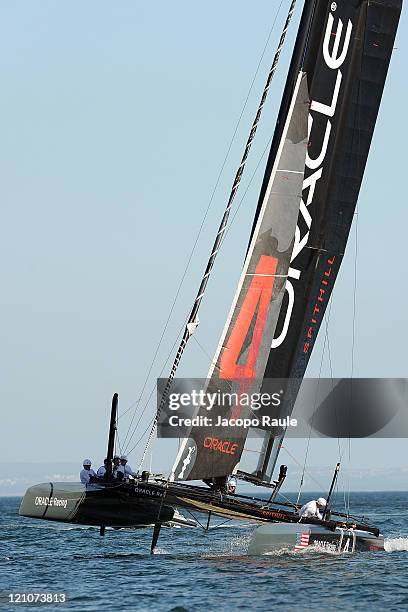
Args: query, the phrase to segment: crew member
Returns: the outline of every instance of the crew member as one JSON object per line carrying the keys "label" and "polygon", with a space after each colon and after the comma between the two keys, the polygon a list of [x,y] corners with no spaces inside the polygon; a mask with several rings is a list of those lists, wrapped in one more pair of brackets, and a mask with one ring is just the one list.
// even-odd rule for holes
{"label": "crew member", "polygon": [[129,464],[128,463],[128,459],[126,455],[121,455],[120,460],[120,464],[118,468],[118,473],[119,471],[123,473],[123,478],[128,478],[129,476],[136,477],[136,473],[133,472]]}
{"label": "crew member", "polygon": [[120,465],[120,459],[119,455],[114,455],[113,459],[113,463],[112,474],[114,479],[117,479],[117,472]]}
{"label": "crew member", "polygon": [[237,481],[235,477],[231,476],[228,481],[227,484],[227,493],[230,494],[235,494],[237,485]]}
{"label": "crew member", "polygon": [[325,498],[320,497],[316,500],[312,500],[307,503],[303,505],[299,512],[302,518],[307,518],[311,517],[315,518],[322,519],[323,513],[327,503]]}
{"label": "crew member", "polygon": [[109,462],[108,458],[105,458],[104,461],[104,465],[98,468],[97,473],[97,477],[102,479],[103,478],[105,477],[107,469]]}
{"label": "crew member", "polygon": [[84,484],[88,484],[90,481],[91,477],[95,477],[96,475],[94,471],[91,467],[92,463],[90,459],[84,459],[83,464],[83,468],[80,473],[80,481]]}
{"label": "crew member", "polygon": [[228,477],[224,476],[220,477],[218,477],[203,479],[203,482],[208,486],[215,492],[223,493],[227,492],[227,485]]}

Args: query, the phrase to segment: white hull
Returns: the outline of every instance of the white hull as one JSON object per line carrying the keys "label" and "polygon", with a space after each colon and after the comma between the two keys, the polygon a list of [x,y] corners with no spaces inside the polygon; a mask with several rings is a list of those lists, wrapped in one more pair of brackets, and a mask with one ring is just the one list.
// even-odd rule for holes
{"label": "white hull", "polygon": [[248,555],[261,555],[279,551],[296,552],[318,550],[316,551],[335,553],[363,551],[384,550],[384,540],[381,534],[376,536],[366,531],[338,527],[334,530],[318,525],[312,525],[305,523],[271,523],[258,527],[254,532],[248,548]]}

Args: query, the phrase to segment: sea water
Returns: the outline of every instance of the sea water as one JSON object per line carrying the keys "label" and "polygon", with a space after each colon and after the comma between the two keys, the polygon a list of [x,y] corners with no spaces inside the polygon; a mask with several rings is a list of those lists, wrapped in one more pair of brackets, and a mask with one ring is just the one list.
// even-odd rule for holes
{"label": "sea water", "polygon": [[[0,576],[1,608],[7,610],[28,610],[32,609],[93,611],[146,610],[165,611],[202,610],[207,612],[217,610],[295,610],[299,609],[326,610],[408,610],[408,492],[387,492],[383,493],[351,493],[351,505],[354,515],[367,515],[386,537],[385,552],[371,552],[341,555],[306,551],[298,553],[285,551],[257,557],[248,556],[246,551],[254,527],[247,524],[227,523],[207,532],[200,529],[182,528],[162,529],[156,553],[150,556],[151,529],[107,531],[105,537],[100,537],[98,529],[18,517],[19,498],[0,498]],[[8,593],[65,593],[66,603],[49,603],[39,604],[9,603]],[[337,509],[342,510],[340,496],[336,503]]]}

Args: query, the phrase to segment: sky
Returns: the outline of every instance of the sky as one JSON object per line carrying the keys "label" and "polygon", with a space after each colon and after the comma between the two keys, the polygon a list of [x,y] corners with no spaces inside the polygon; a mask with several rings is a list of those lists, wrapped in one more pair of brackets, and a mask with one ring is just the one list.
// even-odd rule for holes
{"label": "sky", "polygon": [[[137,467],[143,445],[135,445],[153,416],[155,377],[168,371],[164,366],[195,295],[269,67],[289,3],[284,1],[263,58],[262,54],[280,3],[263,0],[193,3],[186,0],[147,2],[124,0],[116,4],[105,0],[21,2],[17,0],[1,5],[0,30],[1,129],[0,146],[1,241],[0,248],[2,341],[0,354],[1,462],[79,462],[88,455],[98,464],[105,453],[111,394],[119,392],[121,417],[119,434],[123,442],[138,400],[249,90],[249,98],[189,267],[132,424],[142,420],[127,446],[132,466]],[[329,327],[330,349],[334,376],[350,376],[355,260],[357,265],[354,376],[407,377],[406,347],[408,290],[405,269],[408,220],[405,173],[407,130],[404,112],[408,104],[407,66],[408,28],[403,14],[358,205],[358,228],[353,226],[346,256],[334,293]],[[179,375],[205,377],[239,277],[263,172],[262,155],[272,134],[300,12],[300,0],[237,200],[237,213],[219,257],[200,314],[200,326],[186,353]],[[361,440],[343,448],[347,464],[373,470],[383,466],[408,467],[406,440]],[[334,465],[338,455],[334,441],[314,440],[308,455],[309,465]],[[153,447],[153,468],[165,469],[173,462],[174,445],[162,441]],[[308,375],[328,374],[327,350],[322,358],[321,340],[313,353]],[[304,461],[305,442],[290,440],[284,462]],[[151,392],[153,400],[141,413]]]}

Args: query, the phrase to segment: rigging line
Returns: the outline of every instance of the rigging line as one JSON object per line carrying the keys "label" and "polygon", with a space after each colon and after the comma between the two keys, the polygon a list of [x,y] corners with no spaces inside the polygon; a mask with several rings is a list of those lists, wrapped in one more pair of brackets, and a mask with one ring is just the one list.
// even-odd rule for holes
{"label": "rigging line", "polygon": [[117,418],[118,423],[121,417],[122,418],[133,408],[139,403],[141,399],[140,395],[139,398],[132,403],[122,414],[121,416]]}
{"label": "rigging line", "polygon": [[[320,490],[325,490],[325,486],[324,486],[319,482],[316,479],[305,467],[305,471],[308,476],[311,480],[317,484]],[[300,468],[302,468],[302,465],[296,458],[287,448],[286,446],[282,445],[281,444],[281,449],[285,450],[287,454],[291,457]],[[296,503],[297,505],[299,502],[299,494]]]}
{"label": "rigging line", "polygon": [[[266,153],[270,147],[272,140],[272,135],[268,141],[264,149],[252,174],[244,192],[241,198],[233,216],[225,231],[222,243],[224,242],[232,226],[243,203],[254,179],[264,158]],[[201,343],[197,339],[197,338],[194,334],[192,337],[196,342],[199,347],[208,359],[210,365],[214,367],[218,367],[216,363]]]}
{"label": "rigging line", "polygon": [[[303,469],[299,486],[298,496],[296,504],[297,502],[298,504],[301,492],[304,482],[304,478],[309,451],[310,447],[311,435],[317,404],[317,399],[319,384],[318,382],[316,389],[314,411],[311,420],[308,437]],[[325,351],[327,341],[327,337],[325,334],[320,364],[318,379],[320,382],[322,370]]]}
{"label": "rigging line", "polygon": [[[124,447],[127,443],[130,432],[136,415],[137,409],[140,404],[142,398],[149,379],[166,331],[182,285],[182,283],[187,272],[187,268],[191,260],[192,252],[174,299],[162,333],[147,374],[140,394],[138,400],[133,405],[135,408],[123,443]],[[185,325],[183,325],[171,349],[171,351],[160,373],[162,373],[182,331]],[[146,404],[136,425],[136,429],[145,410]],[[150,402],[151,393],[147,401]]]}
{"label": "rigging line", "polygon": [[[252,183],[271,144],[272,140],[272,135],[268,141],[265,147],[253,172],[240,201],[230,222],[225,232],[223,241],[226,237],[231,228],[244,201]],[[138,421],[135,426],[132,434],[126,443],[129,444],[134,435],[137,430],[138,426],[145,411],[156,388],[156,383],[152,389],[142,411]],[[159,379],[170,357],[187,321],[187,318],[185,322],[182,326],[162,369],[159,376]],[[213,360],[203,346],[200,344],[195,335],[192,336],[200,348],[207,357],[210,363],[214,364]],[[128,412],[131,409],[129,407],[124,414]],[[135,402],[131,407],[135,406]]]}
{"label": "rigging line", "polygon": [[358,246],[358,209],[357,211],[358,204],[356,205],[355,220],[355,239],[354,262],[354,268],[353,291],[353,305],[352,328],[352,336],[351,359],[351,372],[350,377],[353,378],[354,372],[355,341],[356,343],[355,336],[356,310],[357,310],[357,275],[358,273],[357,268]]}
{"label": "rigging line", "polygon": [[[247,185],[231,220],[226,229],[220,246],[222,245],[228,234],[246,197],[256,175],[266,154],[270,147],[272,140],[273,134],[268,140]],[[213,363],[213,360],[198,341],[194,335],[192,336],[208,358],[210,363]],[[176,340],[173,345],[172,351],[188,320],[187,318],[178,335]],[[150,394],[142,412],[143,414],[147,406],[154,391],[155,387],[154,387]],[[136,402],[126,410],[124,414],[128,412],[135,404]],[[169,355],[165,363],[167,362],[171,355]],[[136,423],[135,430],[136,430],[138,425]],[[162,373],[164,368],[163,368],[161,372]]]}
{"label": "rigging line", "polygon": [[[129,455],[135,450],[141,441],[142,441],[146,434],[152,426],[154,422],[156,417],[154,415],[151,420],[149,422],[147,426],[135,444],[128,452]],[[139,472],[140,472],[146,453],[144,453],[144,455],[142,459],[139,464],[138,471]]]}
{"label": "rigging line", "polygon": [[[252,183],[271,144],[272,140],[272,135],[268,141],[265,147],[253,172],[240,201],[230,222],[225,232],[223,240],[225,239],[233,224],[244,201]],[[140,423],[142,417],[156,388],[156,385],[154,385],[145,404],[138,421],[135,426],[132,434],[126,443],[129,444],[135,433]],[[201,344],[200,344],[195,335],[192,335],[193,338],[206,356],[208,357],[210,363],[213,364],[213,360]],[[167,363],[175,346],[177,341],[185,327],[183,325],[166,360],[165,364]],[[139,441],[142,439],[147,430],[146,429]],[[128,452],[129,454],[134,450],[135,446]],[[163,371],[165,366],[163,366],[160,375]],[[128,412],[129,408],[125,411]]]}
{"label": "rigging line", "polygon": [[[327,340],[328,355],[329,367],[331,383],[331,389],[334,390],[333,373],[330,345],[329,324],[331,315],[333,300],[334,292],[334,288],[330,297],[329,302],[327,316],[325,316],[325,332]],[[339,435],[337,436],[338,456],[340,463],[342,458],[340,439]],[[337,406],[336,404],[335,414],[337,431],[339,432],[339,422],[338,417]]]}
{"label": "rigging line", "polygon": [[[354,214],[355,220],[355,239],[354,264],[353,308],[352,329],[351,364],[351,380],[354,376],[355,356],[356,329],[357,294],[358,262],[358,200],[357,200]],[[361,92],[362,78],[360,77],[357,88],[357,110],[354,114],[353,125],[353,140],[357,138],[357,152],[359,152],[361,147],[361,119],[362,115],[361,100]],[[368,8],[366,5],[364,17],[364,34],[362,50],[360,57],[359,75],[363,74],[364,50],[366,49],[368,32],[367,27],[367,18]],[[348,515],[350,511],[350,491],[351,485],[349,474],[348,483],[348,493],[347,497],[348,507]],[[348,457],[349,465],[351,465],[351,439],[349,435],[348,442]],[[352,379],[351,381],[351,392],[352,394]]]}
{"label": "rigging line", "polygon": [[160,403],[155,421],[145,449],[144,456],[147,451],[148,446],[153,435],[157,423],[157,419],[161,409],[164,405],[178,367],[186,346],[191,335],[188,325],[197,323],[197,319],[198,313],[207,284],[216,260],[228,222],[233,202],[242,178],[245,166],[259,123],[266,100],[271,83],[276,70],[289,26],[293,15],[297,0],[292,0],[286,20],[263,91],[256,115],[253,121],[241,160],[240,164],[236,173],[230,194],[214,243],[208,262],[203,276],[182,338],[175,357]]}
{"label": "rigging line", "polygon": [[[153,386],[147,399],[141,411],[137,422],[133,429],[131,434],[127,441],[127,447],[128,447],[140,424],[142,418],[145,412],[147,407],[149,404],[153,394],[157,387],[157,381]],[[184,328],[184,324],[180,329],[178,334],[172,346],[159,374],[158,378],[160,378],[164,371],[178,341],[182,333]],[[133,446],[132,450],[135,448]]]}
{"label": "rigging line", "polygon": [[[201,343],[198,340],[195,335],[193,335],[193,339],[204,354],[208,359],[211,366],[215,368],[220,369],[219,368],[212,358]],[[226,385],[231,391],[233,386],[232,382],[225,380]]]}
{"label": "rigging line", "polygon": [[326,335],[327,339],[328,354],[329,368],[331,381],[333,382],[333,373],[331,355],[330,345],[329,326],[329,321],[331,316],[332,304],[333,300],[332,300],[334,293],[334,289],[333,287],[333,291],[330,297],[330,299],[328,309],[328,314],[325,318]]}
{"label": "rigging line", "polygon": [[283,493],[279,490],[278,493],[278,497],[282,497],[287,502],[296,508],[297,508],[297,504],[294,502]]}
{"label": "rigging line", "polygon": [[[178,286],[176,293],[163,329],[140,394],[139,398],[126,410],[124,414],[128,412],[132,407],[136,407],[135,412],[141,400],[162,343],[182,287],[194,254],[206,220],[211,207],[223,173],[226,163],[228,159],[246,108],[264,57],[271,37],[284,0],[281,0],[277,10],[254,74],[232,136],[230,141],[208,203],[196,237]],[[124,444],[126,443],[126,439],[133,423],[134,414],[125,437]]]}
{"label": "rigging line", "polygon": [[[216,363],[209,354],[204,347],[198,340],[195,335],[193,335],[193,339],[206,357],[207,357],[210,364],[212,366],[215,368],[219,369]],[[232,384],[227,381],[224,381],[228,384],[227,385],[230,390],[232,389]]]}
{"label": "rigging line", "polygon": [[257,173],[266,154],[270,147],[272,142],[273,136],[271,136],[268,141],[251,176],[251,177],[239,203],[236,208],[231,220],[226,229],[223,239],[224,242],[234,222],[250,188]]}
{"label": "rigging line", "polygon": [[[352,337],[351,360],[351,375],[350,388],[352,394],[352,381],[354,373],[355,340],[355,328],[357,304],[357,281],[358,269],[357,265],[358,255],[358,204],[356,204],[355,221],[355,239],[354,262],[353,310],[352,325]],[[347,503],[347,512],[349,515],[350,509],[350,488],[351,490],[350,473],[348,476]],[[351,464],[351,439],[349,435],[348,440],[348,460],[350,466]],[[350,399],[350,405],[351,403],[351,398]]]}
{"label": "rigging line", "polygon": [[[228,234],[246,197],[252,183],[271,144],[272,140],[272,135],[268,141],[264,149],[252,174],[244,192],[232,218],[226,229],[223,239],[223,242]],[[156,383],[153,387],[145,404],[139,419],[134,428],[134,430],[127,442],[128,445],[132,438],[149,403],[154,391],[156,388]],[[159,377],[160,377],[170,357],[188,319],[186,319],[178,334],[176,339],[161,371]],[[210,363],[213,364],[213,360],[203,347],[198,341],[195,335],[191,336],[194,338],[201,349],[208,358]],[[122,415],[126,414],[134,405],[142,399],[140,398],[130,406]]]}
{"label": "rigging line", "polygon": [[119,452],[121,455],[124,454],[124,450],[123,445],[120,440],[119,433],[118,429],[116,429],[116,439],[118,444],[119,450]]}
{"label": "rigging line", "polygon": [[216,368],[217,366],[216,362],[213,359],[204,347],[198,340],[195,335],[193,335],[193,339],[206,357],[207,357],[208,360],[210,365]]}

